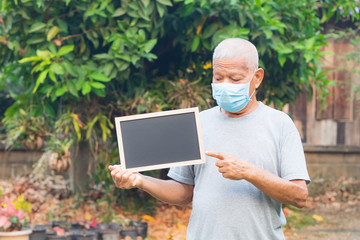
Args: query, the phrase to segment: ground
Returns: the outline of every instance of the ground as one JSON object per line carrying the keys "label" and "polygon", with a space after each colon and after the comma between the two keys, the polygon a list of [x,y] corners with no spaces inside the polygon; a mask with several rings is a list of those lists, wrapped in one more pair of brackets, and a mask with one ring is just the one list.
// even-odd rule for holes
{"label": "ground", "polygon": [[[305,207],[299,211],[300,215],[297,222],[298,224],[300,218],[314,219],[316,221],[308,221],[304,226],[298,225],[296,229],[293,225],[289,230],[285,230],[287,240],[305,239],[308,240],[343,240],[352,239],[350,240],[360,239],[360,194],[359,181],[354,179],[339,178],[335,183],[328,183],[323,179],[315,180],[312,187],[309,186],[310,192],[310,196]],[[291,218],[291,214],[287,218]],[[290,225],[292,224],[291,219],[290,220]]]}
{"label": "ground", "polygon": [[[23,177],[9,180],[0,180],[0,203],[6,197],[13,199],[22,194],[27,201],[31,203],[31,210],[30,219],[32,224],[44,224],[51,221],[65,220],[74,222],[100,222],[111,219],[118,221],[139,220],[148,222],[148,240],[184,240],[186,236],[186,231],[192,207],[181,208],[157,202],[153,214],[140,212],[135,209],[130,211],[112,201],[110,195],[98,190],[83,196],[73,196],[63,179],[56,177],[49,177],[45,179]],[[284,206],[284,211],[288,222],[284,229],[286,240],[304,239],[309,240],[333,240],[360,239],[360,180],[342,178],[332,182],[321,179],[315,179],[309,186],[309,198],[305,207],[300,209],[290,206]]]}
{"label": "ground", "polygon": [[357,203],[351,202],[332,202],[334,203],[321,205],[316,209],[306,208],[302,211],[318,216],[321,216],[322,221],[317,223],[316,225],[312,225],[306,226],[300,229],[294,229],[286,232],[287,240],[305,239],[310,240],[318,240],[322,239],[331,240],[351,240],[360,239],[360,205],[358,201]]}

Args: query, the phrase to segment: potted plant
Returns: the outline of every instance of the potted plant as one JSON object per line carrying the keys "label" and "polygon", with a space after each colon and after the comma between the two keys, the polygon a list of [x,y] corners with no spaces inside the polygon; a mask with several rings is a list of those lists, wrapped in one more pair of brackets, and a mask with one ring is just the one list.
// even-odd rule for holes
{"label": "potted plant", "polygon": [[70,233],[73,238],[73,240],[93,240],[98,239],[98,235],[96,231],[97,223],[96,219],[91,217],[91,215],[88,215],[84,221],[79,221],[71,225]]}
{"label": "potted plant", "polygon": [[131,237],[129,238],[137,240],[138,233],[137,228],[135,222],[131,221],[130,221],[125,224],[123,224],[123,228],[120,231],[120,236],[125,239],[127,237]]}
{"label": "potted plant", "polygon": [[38,116],[32,115],[31,109],[26,111],[25,109],[21,108],[16,110],[18,111],[7,113],[2,121],[4,123],[7,134],[6,138],[6,142],[7,148],[14,146],[23,146],[29,150],[36,151],[40,150],[43,145],[44,141],[43,139],[45,132],[44,128],[45,124],[45,120],[43,116]]}
{"label": "potted plant", "polygon": [[132,239],[137,239],[138,236],[142,238],[143,239],[145,239],[147,235],[147,231],[148,225],[146,222],[136,221],[131,221],[124,224],[123,223],[123,227],[120,232],[121,237],[125,238],[126,237],[128,236],[129,237]]}
{"label": "potted plant", "polygon": [[47,233],[47,239],[50,240],[71,240],[71,237],[69,232],[68,232],[63,228],[56,226],[58,227],[54,227],[49,231]]}
{"label": "potted plant", "polygon": [[32,230],[24,227],[27,222],[25,216],[25,211],[29,211],[31,209],[31,205],[27,203],[24,199],[23,195],[20,195],[17,200],[11,202],[9,198],[5,198],[4,203],[1,204],[0,209],[0,240],[29,240],[29,235],[31,234]]}
{"label": "potted plant", "polygon": [[60,174],[66,172],[70,168],[71,162],[70,148],[72,145],[72,140],[70,139],[60,139],[55,137],[51,137],[48,142],[48,146],[45,150],[52,152],[51,159],[50,157],[49,164],[50,168],[54,170],[57,174]]}

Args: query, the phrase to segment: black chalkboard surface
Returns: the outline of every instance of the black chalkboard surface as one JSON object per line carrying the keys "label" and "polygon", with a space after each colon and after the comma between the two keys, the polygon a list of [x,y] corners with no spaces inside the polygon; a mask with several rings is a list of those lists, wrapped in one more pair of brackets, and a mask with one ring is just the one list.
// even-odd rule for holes
{"label": "black chalkboard surface", "polygon": [[121,117],[116,117],[115,121],[119,151],[121,165],[126,169],[134,171],[143,171],[159,169],[175,166],[181,166],[205,163],[205,154],[204,154],[198,107],[183,109],[143,114]]}

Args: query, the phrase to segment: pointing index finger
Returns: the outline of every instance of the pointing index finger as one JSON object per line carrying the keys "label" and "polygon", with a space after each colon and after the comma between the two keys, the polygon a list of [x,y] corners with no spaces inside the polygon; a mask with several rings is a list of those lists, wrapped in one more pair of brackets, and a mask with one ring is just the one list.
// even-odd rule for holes
{"label": "pointing index finger", "polygon": [[208,152],[205,152],[206,155],[212,157],[216,158],[220,160],[224,160],[224,158],[225,158],[223,154],[218,152],[206,151]]}

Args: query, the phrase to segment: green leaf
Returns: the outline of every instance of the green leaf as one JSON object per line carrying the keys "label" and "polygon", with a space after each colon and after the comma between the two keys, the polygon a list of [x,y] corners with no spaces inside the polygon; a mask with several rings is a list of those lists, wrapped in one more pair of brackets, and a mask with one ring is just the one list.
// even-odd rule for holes
{"label": "green leaf", "polygon": [[91,137],[91,133],[95,124],[98,120],[98,115],[94,117],[85,127],[85,129],[87,129],[86,135],[86,139],[89,139]]}
{"label": "green leaf", "polygon": [[11,215],[10,220],[12,223],[17,223],[18,222],[18,218],[16,216],[12,216]]}
{"label": "green leaf", "polygon": [[46,27],[46,24],[45,24],[41,22],[37,22],[35,23],[30,27],[29,32],[30,33],[36,32],[41,30]]}
{"label": "green leaf", "polygon": [[293,50],[291,48],[287,47],[285,47],[282,43],[281,45],[276,48],[276,51],[277,49],[278,53],[283,54],[289,54],[293,52]]}
{"label": "green leaf", "polygon": [[240,28],[237,32],[238,35],[248,35],[250,32],[250,30],[246,28]]}
{"label": "green leaf", "polygon": [[55,94],[57,97],[64,95],[66,93],[67,89],[66,85],[64,85],[61,87],[56,89]]}
{"label": "green leaf", "polygon": [[192,52],[196,51],[199,45],[200,41],[200,38],[197,34],[193,40],[193,41],[191,49]]}
{"label": "green leaf", "polygon": [[48,103],[46,101],[44,104],[45,109],[45,113],[46,113],[51,116],[51,117],[56,118],[56,114],[53,107]]}
{"label": "green leaf", "polygon": [[100,53],[102,54],[96,54],[95,53],[94,58],[99,59],[109,59],[109,60],[113,58],[111,55],[104,53]]}
{"label": "green leaf", "polygon": [[131,57],[131,61],[133,65],[136,65],[139,60],[140,60],[140,56],[136,55],[134,55]]}
{"label": "green leaf", "polygon": [[41,61],[42,59],[42,57],[36,56],[32,56],[30,57],[24,58],[20,60],[19,59],[19,63],[31,62],[36,61]]}
{"label": "green leaf", "polygon": [[118,17],[124,15],[126,12],[127,11],[123,8],[119,8],[117,9],[116,9],[112,16],[113,17]]}
{"label": "green leaf", "polygon": [[308,63],[314,58],[313,54],[309,53],[305,53],[304,55],[306,63],[307,62]]}
{"label": "green leaf", "polygon": [[59,28],[57,26],[53,26],[49,31],[47,35],[47,41],[51,41],[56,35],[59,31]]}
{"label": "green leaf", "polygon": [[85,78],[84,77],[80,77],[75,83],[77,91],[80,91],[83,87],[83,86],[85,83]]}
{"label": "green leaf", "polygon": [[114,65],[114,64],[110,62],[109,62],[105,64],[103,68],[105,75],[110,76],[112,69],[113,71]]}
{"label": "green leaf", "polygon": [[50,51],[48,50],[36,50],[36,52],[37,56],[38,56],[44,59],[44,58],[48,58],[52,55]]}
{"label": "green leaf", "polygon": [[146,53],[150,52],[156,44],[157,43],[157,39],[152,39],[148,41],[147,41],[145,45],[144,44],[144,49]]}
{"label": "green leaf", "polygon": [[106,141],[107,137],[107,133],[109,130],[106,125],[103,121],[100,121],[100,126],[102,130],[102,138],[104,142]]}
{"label": "green leaf", "polygon": [[36,84],[34,88],[32,93],[35,93],[37,90],[40,84],[44,83],[44,81],[47,75],[49,70],[46,70],[40,73],[38,78],[37,79]]}
{"label": "green leaf", "polygon": [[280,55],[279,57],[278,55],[278,60],[281,66],[282,67],[283,67],[286,61],[286,57],[284,55]]}
{"label": "green leaf", "polygon": [[63,67],[58,63],[52,63],[50,67],[50,68],[55,74],[59,75],[63,75],[65,72]]}
{"label": "green leaf", "polygon": [[316,40],[315,37],[311,37],[313,38],[310,38],[306,40],[305,41],[305,49],[311,49],[315,43]]}
{"label": "green leaf", "polygon": [[51,43],[48,43],[48,48],[53,55],[56,55],[57,51],[55,44],[53,42],[49,42]]}
{"label": "green leaf", "polygon": [[212,23],[212,24],[205,28],[205,30],[203,32],[202,37],[206,39],[207,38],[211,37],[216,31],[218,28],[218,24],[216,23]]}
{"label": "green leaf", "polygon": [[88,94],[91,90],[91,85],[90,87],[89,82],[85,82],[83,85],[82,90],[82,94],[84,95]]}
{"label": "green leaf", "polygon": [[105,85],[99,82],[90,82],[90,85],[95,88],[100,89],[106,88],[105,87]]}
{"label": "green leaf", "polygon": [[37,44],[43,42],[45,39],[41,36],[35,36],[31,38],[26,41],[26,43],[30,45],[35,44]]}
{"label": "green leaf", "polygon": [[117,71],[121,72],[122,71],[126,70],[129,66],[131,64],[127,63],[126,63],[120,60],[116,60],[113,62],[115,62],[117,69]]}
{"label": "green leaf", "polygon": [[149,4],[150,4],[150,0],[142,0],[142,4],[143,3],[145,8],[148,8]]}
{"label": "green leaf", "polygon": [[156,4],[157,12],[158,12],[160,17],[164,17],[163,16],[165,12],[166,7],[163,5],[158,3]]}
{"label": "green leaf", "polygon": [[71,94],[76,97],[80,97],[78,95],[78,93],[75,83],[71,80],[70,80],[66,82],[67,86],[68,89]]}
{"label": "green leaf", "polygon": [[91,90],[98,96],[101,97],[105,97],[106,95],[105,90],[103,89],[98,89],[95,88]]}
{"label": "green leaf", "polygon": [[77,136],[77,140],[80,141],[81,137],[81,132],[79,122],[76,118],[72,118],[73,125]]}
{"label": "green leaf", "polygon": [[105,75],[101,73],[91,73],[89,77],[96,80],[103,82],[108,82],[112,79],[109,78]]}
{"label": "green leaf", "polygon": [[78,74],[75,67],[70,63],[66,61],[63,62],[63,66],[64,66],[66,71],[71,75],[74,77],[77,77],[78,75]]}
{"label": "green leaf", "polygon": [[51,80],[55,83],[57,83],[56,77],[53,71],[51,70],[49,70],[49,76]]}
{"label": "green leaf", "polygon": [[128,62],[131,62],[131,57],[127,54],[120,54],[122,55],[117,55],[117,57]]}
{"label": "green leaf", "polygon": [[170,0],[158,0],[156,1],[164,5],[169,6],[173,6],[173,5]]}
{"label": "green leaf", "polygon": [[268,29],[264,30],[264,33],[267,39],[271,39],[273,34],[271,30],[266,30]]}
{"label": "green leaf", "polygon": [[58,56],[62,56],[72,51],[73,51],[74,47],[74,45],[66,45],[62,47],[61,47],[59,51],[58,52]]}

